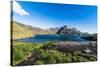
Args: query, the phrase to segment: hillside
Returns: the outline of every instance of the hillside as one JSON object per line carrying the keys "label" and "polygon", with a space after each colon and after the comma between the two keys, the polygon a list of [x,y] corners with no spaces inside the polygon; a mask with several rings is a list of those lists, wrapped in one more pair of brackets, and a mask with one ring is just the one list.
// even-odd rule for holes
{"label": "hillside", "polygon": [[55,29],[50,29],[52,28],[48,29],[44,29],[46,30],[36,27],[33,27],[29,25],[27,25],[14,21],[11,22],[12,26],[12,31],[11,31],[13,35],[12,34],[12,39],[18,39],[22,38],[31,37],[35,35],[36,34],[55,34],[56,33]]}
{"label": "hillside", "polygon": [[12,25],[12,35],[13,33],[12,37],[14,37],[11,39],[17,39],[21,38],[28,37],[32,36],[33,32],[30,30],[28,30],[26,25],[18,23],[18,22],[13,21],[12,23],[11,21]]}

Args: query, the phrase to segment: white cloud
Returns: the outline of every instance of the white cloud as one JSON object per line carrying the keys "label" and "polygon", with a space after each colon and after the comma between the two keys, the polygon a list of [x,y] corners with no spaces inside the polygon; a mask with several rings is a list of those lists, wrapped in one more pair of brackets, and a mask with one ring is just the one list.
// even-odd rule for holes
{"label": "white cloud", "polygon": [[29,15],[29,13],[24,10],[20,5],[21,4],[19,4],[15,1],[13,1],[13,11],[18,14],[22,16],[27,15]]}

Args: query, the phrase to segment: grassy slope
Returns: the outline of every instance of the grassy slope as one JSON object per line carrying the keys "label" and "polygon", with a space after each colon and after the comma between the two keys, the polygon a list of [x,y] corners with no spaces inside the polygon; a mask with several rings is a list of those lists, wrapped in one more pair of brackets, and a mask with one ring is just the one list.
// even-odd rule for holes
{"label": "grassy slope", "polygon": [[41,29],[37,27],[34,27],[27,25],[14,21],[10,22],[12,23],[12,30],[13,36],[12,34],[13,38],[14,39],[18,39],[22,38],[31,37],[36,34],[51,34],[55,33],[54,30],[47,30]]}
{"label": "grassy slope", "polygon": [[15,39],[27,37],[29,37],[33,35],[32,31],[27,29],[27,27],[26,26],[16,22],[13,22],[12,26],[13,25],[12,31],[13,37],[13,39]]}

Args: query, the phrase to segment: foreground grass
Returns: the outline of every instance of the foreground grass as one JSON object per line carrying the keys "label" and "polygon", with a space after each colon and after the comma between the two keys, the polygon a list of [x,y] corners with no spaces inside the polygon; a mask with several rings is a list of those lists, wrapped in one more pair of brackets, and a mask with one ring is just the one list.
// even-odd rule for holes
{"label": "foreground grass", "polygon": [[37,45],[34,45],[30,43],[27,43],[17,42],[12,43],[14,44],[13,47],[12,51],[13,49],[13,65],[15,65],[19,63],[27,58],[27,56],[29,56],[35,48],[38,48],[42,45],[35,44]]}
{"label": "foreground grass", "polygon": [[[92,55],[88,55],[80,53],[76,54],[78,53],[68,53],[60,51],[59,51],[55,48],[54,47],[54,46],[52,42],[48,42],[43,44],[38,44],[26,43],[18,42],[14,42],[13,49],[13,65],[19,64],[22,65],[24,65],[19,63],[23,61],[26,59],[27,59],[28,56],[32,55],[33,51],[36,55],[36,59],[37,58],[34,63],[35,65],[46,64],[51,64],[64,63],[79,62],[95,61],[97,60],[96,56]],[[31,62],[33,62],[32,60]]]}

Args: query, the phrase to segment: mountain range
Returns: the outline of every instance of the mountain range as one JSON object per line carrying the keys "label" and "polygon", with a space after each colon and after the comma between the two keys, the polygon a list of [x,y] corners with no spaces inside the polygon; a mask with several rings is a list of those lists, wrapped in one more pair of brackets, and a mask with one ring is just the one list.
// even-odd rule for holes
{"label": "mountain range", "polygon": [[19,22],[15,21],[11,21],[11,26],[12,30],[11,31],[12,35],[12,39],[18,39],[22,38],[31,37],[35,35],[36,34],[66,34],[70,35],[68,34],[73,35],[90,35],[88,33],[84,33],[80,31],[75,28],[68,27],[67,25],[61,26],[63,27],[57,27],[53,28],[43,29],[38,27],[34,27],[29,25],[23,24]]}

